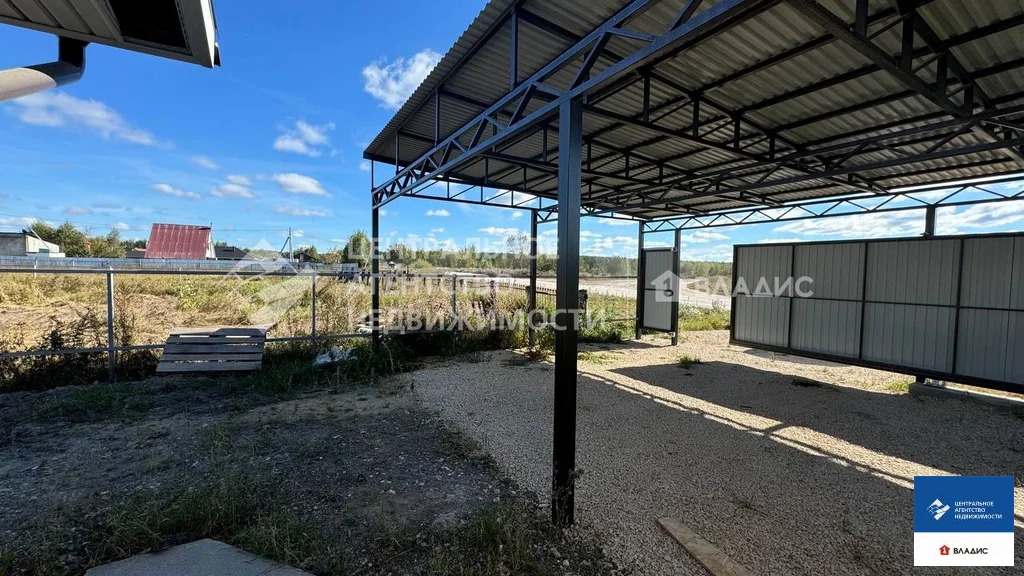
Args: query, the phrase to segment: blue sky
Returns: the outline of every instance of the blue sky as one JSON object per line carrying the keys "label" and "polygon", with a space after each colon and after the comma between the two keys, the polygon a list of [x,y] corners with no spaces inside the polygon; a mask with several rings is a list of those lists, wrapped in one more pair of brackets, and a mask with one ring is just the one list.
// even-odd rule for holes
{"label": "blue sky", "polygon": [[[17,229],[36,218],[56,223],[69,220],[100,234],[116,227],[127,238],[146,238],[151,222],[213,224],[215,239],[243,246],[255,246],[261,239],[280,246],[289,227],[296,232],[296,244],[314,244],[322,250],[343,242],[355,229],[369,230],[369,174],[360,152],[483,6],[482,0],[355,2],[311,0],[293,4],[263,1],[220,0],[216,2],[223,67],[213,70],[96,45],[88,48],[88,68],[82,82],[52,92],[0,105],[0,230]],[[400,200],[387,206],[380,225],[387,241],[446,246],[479,245],[501,246],[507,233],[529,228],[526,212],[417,200]],[[684,259],[728,260],[732,244],[779,240],[813,240],[919,234],[923,227],[923,213],[913,212],[691,231],[684,234]],[[1020,230],[1024,224],[1024,208],[1017,202],[940,211],[939,231],[972,233]],[[0,25],[0,69],[50,61],[57,46],[52,36]],[[584,254],[636,255],[636,224],[584,218],[581,244]],[[554,224],[541,227],[542,251],[554,251]],[[649,243],[671,242],[670,234],[651,237]]]}

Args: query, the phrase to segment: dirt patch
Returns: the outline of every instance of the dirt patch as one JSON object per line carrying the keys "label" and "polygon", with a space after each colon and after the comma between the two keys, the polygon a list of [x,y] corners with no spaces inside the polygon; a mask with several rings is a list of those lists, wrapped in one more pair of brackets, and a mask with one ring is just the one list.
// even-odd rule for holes
{"label": "dirt patch", "polygon": [[[502,477],[479,445],[447,427],[419,405],[400,379],[378,387],[356,386],[341,390],[318,390],[287,398],[253,397],[217,380],[154,380],[127,388],[111,389],[109,393],[82,395],[83,388],[0,395],[0,422],[10,423],[0,443],[0,574],[5,574],[4,558],[22,558],[36,554],[38,542],[58,536],[59,546],[45,549],[42,564],[21,566],[31,573],[47,573],[42,567],[78,574],[94,560],[100,545],[91,539],[97,531],[109,531],[110,517],[124,516],[126,502],[142,502],[141,510],[181,507],[181,497],[167,505],[167,495],[202,489],[216,478],[225,500],[237,497],[237,490],[250,490],[250,476],[288,496],[283,505],[290,517],[327,535],[344,557],[343,573],[424,573],[432,565],[455,566],[477,551],[459,548],[481,545],[478,533],[491,534],[496,542],[517,536],[506,532],[510,516],[526,521],[522,543],[546,574],[569,566],[583,574],[607,574],[613,571],[592,545],[543,528],[546,522],[533,505],[536,499]],[[498,550],[499,563],[519,561]],[[70,404],[89,403],[88,409],[72,410]],[[239,537],[243,545],[253,538],[249,531]],[[275,510],[259,510],[259,516],[276,514]],[[256,553],[274,553],[254,544]],[[138,536],[129,540],[139,553]],[[224,479],[241,484],[224,488]],[[11,573],[21,572],[16,560]]]}

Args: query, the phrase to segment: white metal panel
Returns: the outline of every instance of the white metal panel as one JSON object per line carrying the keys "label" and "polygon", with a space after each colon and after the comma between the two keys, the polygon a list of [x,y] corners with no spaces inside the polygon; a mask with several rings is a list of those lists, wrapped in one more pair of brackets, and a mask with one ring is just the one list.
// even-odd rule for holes
{"label": "white metal panel", "polygon": [[789,345],[788,339],[789,329],[790,298],[779,298],[744,296],[738,296],[735,301],[735,315],[734,338],[741,341],[772,346],[785,347]]}
{"label": "white metal panel", "polygon": [[918,368],[940,372],[951,372],[953,365],[954,308],[916,305],[867,303],[864,312],[863,359],[903,367]]}
{"label": "white metal panel", "polygon": [[[759,246],[739,247],[738,265],[736,285],[744,284],[750,293],[754,293],[763,280],[769,288],[774,288],[777,280],[781,283],[790,278],[793,272],[792,261],[793,247],[787,245],[779,246],[767,245]],[[791,291],[787,290],[784,295],[791,295]]]}
{"label": "white metal panel", "polygon": [[662,277],[665,273],[673,271],[672,260],[675,251],[667,250],[645,250],[644,255],[645,259],[644,264],[644,283],[646,288],[659,288],[661,284],[656,284],[657,280]]}
{"label": "white metal panel", "polygon": [[957,344],[957,359],[956,374],[999,381],[1005,380],[1007,373],[1007,362],[1009,323],[1009,312],[1000,310],[966,309],[960,311]]}
{"label": "white metal panel", "polygon": [[916,240],[875,242],[868,245],[866,295],[867,301],[916,304],[955,305],[959,264],[960,241],[956,239],[940,240]]}
{"label": "white metal panel", "polygon": [[1016,238],[1014,247],[1011,282],[1010,308],[1017,310],[1024,310],[1024,236]]}
{"label": "white metal panel", "polygon": [[1009,314],[1007,345],[1006,381],[1024,385],[1024,312],[1018,312],[1016,311]]}
{"label": "white metal panel", "polygon": [[964,239],[960,305],[967,307],[1004,308],[1009,307],[1013,264],[1015,238],[1009,237]]}
{"label": "white metal panel", "polygon": [[808,277],[814,282],[810,285],[814,298],[846,300],[861,300],[863,288],[864,260],[865,244],[861,242],[851,243],[808,244],[794,246],[794,274],[795,278]]}
{"label": "white metal panel", "polygon": [[852,302],[796,298],[792,302],[791,347],[797,350],[840,356],[850,358],[857,358],[859,354],[861,331],[861,302]]}
{"label": "white metal panel", "polygon": [[643,327],[658,330],[669,331],[672,327],[671,321],[672,303],[670,302],[658,301],[653,298],[651,292],[648,292],[647,296],[644,300],[643,319]]}

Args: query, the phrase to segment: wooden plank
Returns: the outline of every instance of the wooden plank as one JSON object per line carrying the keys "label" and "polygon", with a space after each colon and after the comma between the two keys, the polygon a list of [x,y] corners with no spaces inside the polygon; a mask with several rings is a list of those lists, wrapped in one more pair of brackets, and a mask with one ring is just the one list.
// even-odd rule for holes
{"label": "wooden plank", "polygon": [[674,518],[664,517],[657,520],[663,529],[678,542],[682,545],[685,550],[699,562],[714,576],[753,576],[752,572],[734,561],[713,545],[685,526]]}
{"label": "wooden plank", "polygon": [[169,344],[228,344],[258,342],[265,342],[266,336],[259,336],[170,336],[167,342]]}
{"label": "wooden plank", "polygon": [[253,371],[261,368],[261,362],[220,362],[218,363],[161,363],[157,368],[157,373],[185,373],[202,372]]}
{"label": "wooden plank", "polygon": [[210,334],[223,335],[265,335],[271,327],[267,326],[240,327],[238,326],[217,326],[219,327],[177,328],[171,330],[170,335]]}
{"label": "wooden plank", "polygon": [[217,359],[239,361],[257,361],[262,359],[262,353],[247,353],[229,354],[163,354],[160,360],[170,362],[195,361],[212,361]]}
{"label": "wooden plank", "polygon": [[256,342],[232,345],[211,345],[189,344],[169,344],[164,347],[164,353],[195,353],[204,354],[227,353],[246,353],[261,352],[264,347],[263,343],[257,343]]}

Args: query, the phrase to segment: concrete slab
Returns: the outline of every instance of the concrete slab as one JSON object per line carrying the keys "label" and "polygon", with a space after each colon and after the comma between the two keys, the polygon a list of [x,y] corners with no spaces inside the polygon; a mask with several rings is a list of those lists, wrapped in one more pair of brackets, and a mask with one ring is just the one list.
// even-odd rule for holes
{"label": "concrete slab", "polygon": [[88,570],[85,576],[207,576],[211,575],[224,576],[312,576],[307,572],[292,568],[257,556],[215,540],[205,539],[175,547],[158,553],[144,554]]}
{"label": "concrete slab", "polygon": [[942,398],[958,398],[967,399],[993,406],[1020,410],[1024,408],[1024,400],[1012,397],[978,391],[926,384],[915,382],[910,384],[908,392],[912,395]]}

